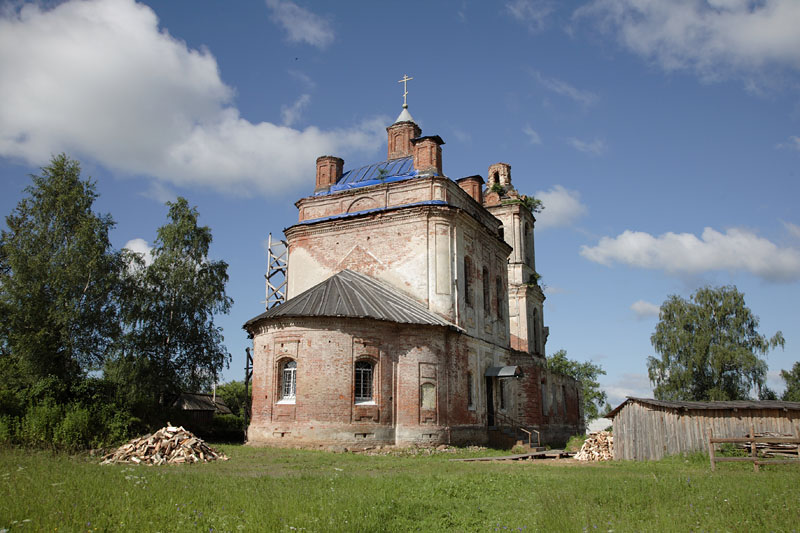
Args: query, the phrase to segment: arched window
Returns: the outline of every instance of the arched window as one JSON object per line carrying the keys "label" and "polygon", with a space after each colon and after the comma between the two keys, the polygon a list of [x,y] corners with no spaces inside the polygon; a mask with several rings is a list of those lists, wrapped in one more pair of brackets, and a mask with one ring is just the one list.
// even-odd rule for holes
{"label": "arched window", "polygon": [[354,395],[356,403],[367,403],[373,401],[373,364],[367,361],[360,361],[355,363]]}
{"label": "arched window", "polygon": [[464,274],[464,291],[465,305],[471,308],[473,306],[472,287],[472,261],[469,256],[465,256],[463,264]]}
{"label": "arched window", "polygon": [[490,282],[488,269],[485,267],[483,267],[482,272],[483,294],[483,298],[484,310],[487,316],[488,316],[491,311]]}
{"label": "arched window", "polygon": [[497,315],[498,319],[503,319],[504,299],[504,290],[502,279],[499,275],[496,278],[496,287],[497,309]]}
{"label": "arched window", "polygon": [[281,401],[288,401],[293,402],[296,397],[296,375],[297,363],[293,360],[288,360],[281,366],[281,382],[280,386],[281,394]]}

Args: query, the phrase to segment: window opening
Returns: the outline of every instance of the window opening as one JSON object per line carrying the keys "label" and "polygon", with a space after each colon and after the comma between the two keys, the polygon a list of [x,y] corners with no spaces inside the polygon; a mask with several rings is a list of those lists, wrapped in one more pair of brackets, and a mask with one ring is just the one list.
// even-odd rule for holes
{"label": "window opening", "polygon": [[483,290],[484,310],[487,315],[490,313],[491,309],[490,295],[489,280],[489,275],[488,270],[485,266],[482,271],[483,277]]}
{"label": "window opening", "polygon": [[283,365],[282,374],[282,400],[294,400],[296,397],[296,372],[297,364],[295,360],[290,360]]}
{"label": "window opening", "polygon": [[470,256],[465,256],[463,265],[464,271],[464,280],[465,304],[469,307],[473,307],[472,290],[472,262]]}
{"label": "window opening", "polygon": [[496,286],[497,308],[497,313],[498,319],[503,319],[503,305],[504,295],[502,279],[499,275],[496,279]]}
{"label": "window opening", "polygon": [[355,363],[355,400],[357,403],[362,402],[371,402],[373,399],[373,366],[370,362],[363,361]]}
{"label": "window opening", "polygon": [[468,389],[467,391],[468,407],[472,407],[474,404],[474,390],[473,377],[472,372],[467,372]]}

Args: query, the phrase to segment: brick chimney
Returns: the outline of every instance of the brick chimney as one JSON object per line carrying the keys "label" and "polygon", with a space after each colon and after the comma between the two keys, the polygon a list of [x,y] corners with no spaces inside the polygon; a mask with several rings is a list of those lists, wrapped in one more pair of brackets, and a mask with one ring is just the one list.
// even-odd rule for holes
{"label": "brick chimney", "polygon": [[483,189],[484,179],[479,175],[474,175],[456,180],[456,183],[476,201],[481,204],[483,203]]}
{"label": "brick chimney", "polygon": [[490,166],[488,170],[488,180],[487,185],[490,189],[495,183],[497,183],[506,188],[511,188],[511,165],[504,163],[497,163]]}
{"label": "brick chimney", "polygon": [[414,169],[421,172],[432,171],[442,176],[442,155],[441,146],[445,142],[438,136],[427,136],[425,137],[419,137],[411,140],[411,144],[413,148]]}
{"label": "brick chimney", "polygon": [[318,192],[329,189],[331,185],[335,184],[342,175],[344,160],[334,156],[322,156],[317,158],[316,163],[316,183],[315,192]]}

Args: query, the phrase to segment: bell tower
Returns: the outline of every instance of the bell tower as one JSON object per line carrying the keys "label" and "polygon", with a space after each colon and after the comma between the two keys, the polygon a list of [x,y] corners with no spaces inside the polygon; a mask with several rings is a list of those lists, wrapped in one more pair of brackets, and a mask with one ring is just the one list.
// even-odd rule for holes
{"label": "bell tower", "polygon": [[488,168],[487,192],[484,196],[484,207],[503,223],[503,239],[514,249],[508,259],[508,278],[509,318],[512,348],[536,355],[544,356],[548,328],[543,326],[543,304],[545,296],[538,282],[539,277],[535,269],[534,225],[535,219],[529,198],[519,194],[513,186],[511,179],[511,166],[505,163],[495,163]]}

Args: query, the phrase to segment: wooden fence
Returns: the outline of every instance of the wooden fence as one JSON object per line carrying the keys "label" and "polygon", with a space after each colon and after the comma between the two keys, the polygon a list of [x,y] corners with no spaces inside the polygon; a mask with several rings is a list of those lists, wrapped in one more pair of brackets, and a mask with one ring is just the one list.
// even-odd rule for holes
{"label": "wooden fence", "polygon": [[[713,438],[713,432],[709,432],[708,446],[711,468],[713,472],[716,468],[716,462],[752,462],[754,467],[754,471],[758,473],[760,465],[779,464],[800,464],[800,439],[796,432],[795,437],[757,436],[751,426],[749,436],[738,438]],[[798,459],[768,459],[758,457],[757,443],[770,444],[793,444],[797,445],[794,451],[798,454]],[[744,457],[717,457],[714,445],[720,443],[743,444],[750,443],[750,456]]]}

